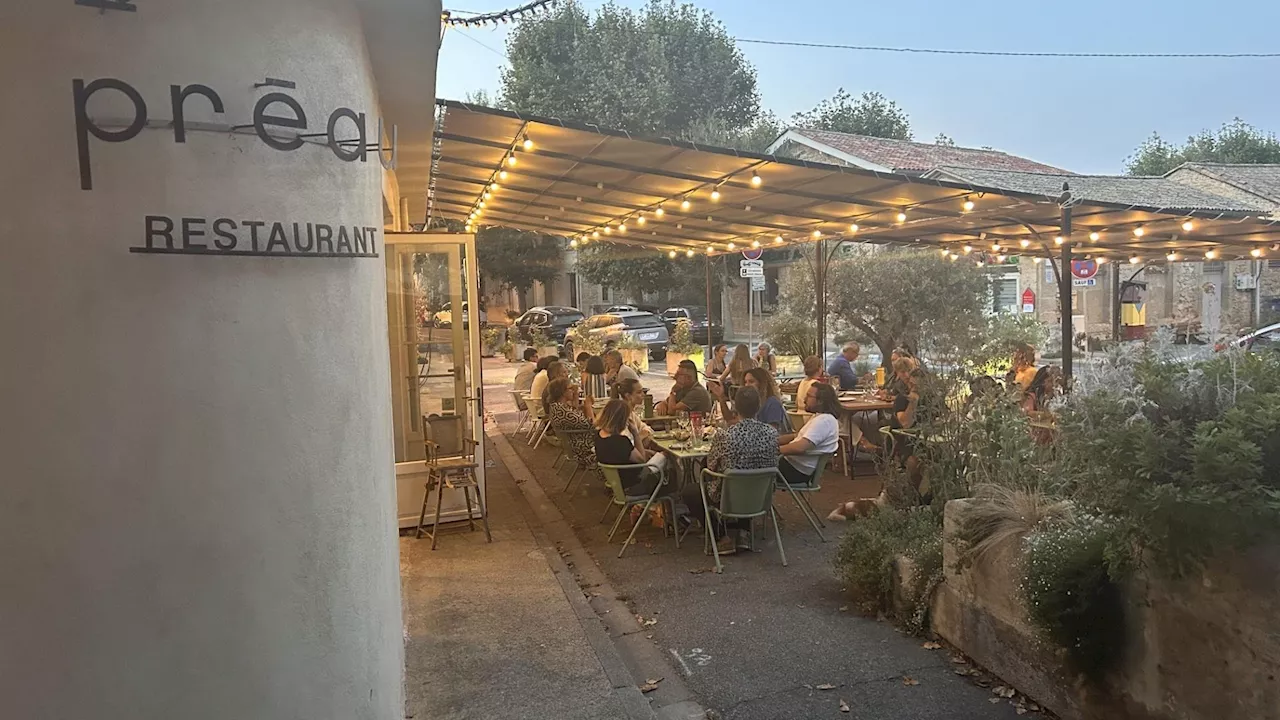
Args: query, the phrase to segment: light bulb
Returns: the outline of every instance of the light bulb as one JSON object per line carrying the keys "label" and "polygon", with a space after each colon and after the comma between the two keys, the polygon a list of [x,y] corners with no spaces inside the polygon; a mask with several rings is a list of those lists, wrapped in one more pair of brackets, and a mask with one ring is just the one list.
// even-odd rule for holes
{"label": "light bulb", "polygon": [[750,181],[753,186],[758,187],[762,184],[762,178],[754,170]]}
{"label": "light bulb", "polygon": [[1054,240],[1055,244],[1056,245],[1061,246],[1065,241],[1065,239],[1061,236],[1056,236]]}
{"label": "light bulb", "polygon": [[483,198],[487,200],[491,197],[491,192],[487,190],[483,192]]}
{"label": "light bulb", "polygon": [[1140,258],[1136,256],[1133,256],[1129,258],[1129,263],[1132,264],[1136,264],[1140,262]]}
{"label": "light bulb", "polygon": [[1217,257],[1217,252],[1214,250],[1209,250],[1204,253],[1206,259],[1212,260]]}
{"label": "light bulb", "polygon": [[981,260],[977,260],[979,261],[976,261],[976,266],[980,268],[985,267],[985,263]]}
{"label": "light bulb", "polygon": [[675,250],[671,250],[668,253],[668,257],[673,260],[676,256],[676,252]]}
{"label": "light bulb", "polygon": [[691,206],[691,202],[687,199],[683,199],[680,206],[682,210],[688,210]]}
{"label": "light bulb", "polygon": [[605,234],[607,235],[612,233],[612,228],[609,226],[605,226],[604,229]]}
{"label": "light bulb", "polygon": [[660,217],[662,217],[665,213],[664,209],[660,206],[654,211],[655,216]]}
{"label": "light bulb", "polygon": [[946,248],[942,248],[941,247],[940,252],[943,256],[946,256],[949,252]]}
{"label": "light bulb", "polygon": [[963,253],[968,254],[972,252],[972,246],[966,244],[962,247]]}
{"label": "light bulb", "polygon": [[727,245],[728,250],[732,251],[736,248],[735,243],[731,242],[730,241]]}
{"label": "light bulb", "polygon": [[822,235],[821,231],[818,229],[816,229],[811,232],[812,237],[816,238],[820,238]]}
{"label": "light bulb", "polygon": [[523,138],[522,146],[524,150],[528,151],[533,149],[534,144],[527,134]]}
{"label": "light bulb", "polygon": [[705,250],[705,251],[708,255],[712,254],[714,250],[714,246],[712,245],[708,245]]}
{"label": "light bulb", "polygon": [[485,206],[485,202],[486,201],[482,200],[478,203],[478,207],[482,208]]}
{"label": "light bulb", "polygon": [[962,207],[965,212],[969,212],[973,210],[976,204],[969,198],[967,196],[962,205]]}
{"label": "light bulb", "polygon": [[758,239],[753,241],[751,244],[752,248],[758,248],[762,245]]}
{"label": "light bulb", "polygon": [[957,254],[953,253],[949,253],[948,256],[949,260],[953,262],[957,260],[959,256]]}
{"label": "light bulb", "polygon": [[1141,237],[1145,234],[1145,230],[1142,226],[1134,227],[1133,234],[1137,237]]}
{"label": "light bulb", "polygon": [[997,263],[1003,263],[1005,260],[1005,256],[1001,254],[1000,255],[996,255],[995,259]]}
{"label": "light bulb", "polygon": [[514,166],[518,163],[515,155],[509,155],[507,158],[507,164],[510,166]]}
{"label": "light bulb", "polygon": [[1177,260],[1178,256],[1176,252],[1170,251],[1166,256],[1167,260],[1172,262]]}
{"label": "light bulb", "polygon": [[720,190],[714,188],[710,195],[711,201],[719,201],[721,196]]}
{"label": "light bulb", "polygon": [[601,236],[600,235],[599,231],[593,231],[592,236],[593,239],[597,239]]}
{"label": "light bulb", "polygon": [[501,186],[496,182],[494,182],[489,186],[491,191],[495,192],[499,190]]}
{"label": "light bulb", "polygon": [[775,236],[774,241],[775,244],[782,244],[784,241],[783,237],[779,235],[780,236]]}
{"label": "light bulb", "polygon": [[1182,222],[1181,227],[1184,232],[1191,232],[1194,228],[1194,224],[1189,220]]}
{"label": "light bulb", "polygon": [[998,243],[994,243],[991,247],[992,251],[997,252],[1001,251],[1001,245]]}
{"label": "light bulb", "polygon": [[1019,243],[1022,248],[1027,248],[1030,244],[1030,240],[1023,238]]}
{"label": "light bulb", "polygon": [[695,253],[693,249],[689,249],[687,250],[686,251],[686,258],[690,258],[694,257]]}
{"label": "light bulb", "polygon": [[851,224],[850,223],[849,229],[850,233],[857,233],[859,229],[859,226],[855,223]]}
{"label": "light bulb", "polygon": [[897,222],[901,223],[906,221],[907,217],[906,212],[899,212],[896,217]]}
{"label": "light bulb", "polygon": [[1261,257],[1263,255],[1263,251],[1260,247],[1256,247],[1250,250],[1250,254],[1252,257],[1257,258]]}
{"label": "light bulb", "polygon": [[505,170],[501,170],[498,175],[501,180],[506,180],[508,177],[508,172]]}
{"label": "light bulb", "polygon": [[578,240],[576,239],[572,239],[569,244],[571,248],[577,248],[579,244]]}
{"label": "light bulb", "polygon": [[645,215],[639,215],[636,220],[637,225],[643,226],[646,221]]}
{"label": "light bulb", "polygon": [[1043,259],[1039,257],[1035,257],[1034,259],[1033,257],[1033,262],[1036,266],[1037,265],[1041,264],[1042,260]]}
{"label": "light bulb", "polygon": [[627,231],[627,227],[625,223],[621,223],[619,226],[619,232],[624,233]]}
{"label": "light bulb", "polygon": [[1089,237],[1090,242],[1097,242],[1100,238],[1100,233],[1095,231],[1094,232],[1090,232]]}
{"label": "light bulb", "polygon": [[1104,256],[1099,256],[1096,261],[1099,265],[1105,264],[1108,260],[1108,258]]}

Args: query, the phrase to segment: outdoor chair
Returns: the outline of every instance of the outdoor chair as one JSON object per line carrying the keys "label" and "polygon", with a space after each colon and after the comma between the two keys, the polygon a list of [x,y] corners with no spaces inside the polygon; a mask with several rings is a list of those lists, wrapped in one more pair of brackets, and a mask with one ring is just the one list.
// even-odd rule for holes
{"label": "outdoor chair", "polygon": [[514,432],[519,433],[523,427],[529,420],[529,409],[521,393],[515,390],[511,390],[510,392],[515,405],[519,412],[518,424]]}
{"label": "outdoor chair", "polygon": [[424,524],[428,501],[433,487],[436,491],[436,503],[434,521],[430,534],[432,551],[437,548],[443,492],[445,488],[462,490],[467,504],[467,521],[471,531],[475,531],[471,494],[473,490],[487,540],[490,544],[492,540],[488,519],[476,473],[478,466],[475,456],[477,443],[470,438],[462,438],[462,455],[442,458],[439,453],[440,446],[432,440],[425,440],[427,476],[426,486],[415,537],[420,540],[424,533]]}
{"label": "outdoor chair", "polygon": [[817,457],[817,466],[808,483],[801,485],[791,485],[783,475],[778,475],[784,490],[792,496],[802,513],[817,533],[822,542],[828,542],[821,528],[826,526],[813,509],[805,494],[814,493],[821,491],[821,480],[832,455],[826,453],[809,453],[808,456]]}
{"label": "outdoor chair", "polygon": [[623,470],[640,470],[648,466],[643,464],[611,465],[600,463],[598,467],[612,495],[610,502],[600,520],[603,524],[613,506],[621,506],[606,542],[610,542],[631,507],[643,505],[643,510],[619,552],[618,557],[622,557],[635,535],[639,526],[647,519],[649,509],[656,501],[667,505],[664,521],[664,538],[671,529],[678,550],[680,545],[680,537],[675,524],[675,507],[676,499],[673,488],[668,482],[664,472],[652,493],[645,495],[630,495],[625,491],[619,473]]}
{"label": "outdoor chair", "polygon": [[[720,573],[723,569],[717,544],[712,536],[712,514],[724,519],[752,519],[768,515],[772,521],[782,565],[788,565],[776,515],[772,501],[779,473],[776,468],[762,469],[733,469],[718,473],[703,468],[700,486],[704,507],[705,544],[710,545],[715,560],[716,572]],[[720,499],[717,506],[711,506],[706,493],[706,482],[708,478],[718,478],[720,482]],[[750,535],[752,548],[754,551],[754,531]]]}
{"label": "outdoor chair", "polygon": [[577,436],[589,436],[595,433],[594,429],[587,429],[564,431],[553,427],[553,430],[560,441],[562,453],[567,458],[572,460],[576,463],[576,467],[570,475],[563,492],[567,493],[579,475],[598,470],[598,463],[595,456],[594,451],[584,457],[573,450],[572,439]]}
{"label": "outdoor chair", "polygon": [[530,417],[534,422],[527,443],[536,449],[547,432],[549,427],[549,421],[545,414],[542,403],[534,400],[529,407]]}

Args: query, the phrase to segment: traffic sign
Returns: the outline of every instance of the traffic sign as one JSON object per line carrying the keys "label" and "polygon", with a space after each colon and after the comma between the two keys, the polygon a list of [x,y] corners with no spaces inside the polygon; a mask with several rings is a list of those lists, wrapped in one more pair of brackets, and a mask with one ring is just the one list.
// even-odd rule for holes
{"label": "traffic sign", "polygon": [[744,259],[740,261],[740,267],[763,267],[763,261],[759,259]]}
{"label": "traffic sign", "polygon": [[745,278],[753,278],[758,277],[763,278],[764,274],[764,268],[761,266],[749,266],[745,265],[740,268],[740,277]]}
{"label": "traffic sign", "polygon": [[763,249],[750,249],[742,251],[743,257],[749,260],[760,260],[763,253]]}
{"label": "traffic sign", "polygon": [[1071,264],[1071,270],[1073,277],[1081,279],[1088,279],[1092,278],[1097,274],[1098,268],[1097,262],[1091,259],[1083,259],[1079,260],[1073,260]]}
{"label": "traffic sign", "polygon": [[766,279],[762,276],[751,276],[750,290],[754,291],[764,291],[766,288]]}
{"label": "traffic sign", "polygon": [[1086,279],[1077,278],[1073,278],[1073,286],[1078,287],[1091,287],[1095,286],[1097,281],[1095,277],[1085,278]]}

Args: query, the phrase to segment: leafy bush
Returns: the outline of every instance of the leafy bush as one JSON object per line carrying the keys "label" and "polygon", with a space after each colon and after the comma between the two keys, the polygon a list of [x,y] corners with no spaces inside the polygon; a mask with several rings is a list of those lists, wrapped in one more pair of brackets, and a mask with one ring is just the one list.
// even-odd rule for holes
{"label": "leafy bush", "polygon": [[891,507],[879,507],[867,516],[851,523],[832,559],[837,573],[857,607],[866,612],[875,612],[889,605],[888,600],[892,592],[892,570],[894,561],[901,555],[910,558],[915,566],[915,581],[911,589],[912,617],[918,614],[916,610],[927,605],[927,594],[942,572],[941,516],[929,508],[902,509]]}
{"label": "leafy bush", "polygon": [[690,355],[697,352],[702,348],[697,343],[693,342],[691,335],[691,322],[686,318],[681,318],[676,321],[674,329],[669,341],[669,351],[686,355]]}
{"label": "leafy bush", "polygon": [[557,345],[540,327],[534,327],[528,334],[528,343],[530,347],[539,348],[547,347]]}
{"label": "leafy bush", "polygon": [[802,358],[817,354],[818,348],[817,324],[815,320],[783,310],[774,314],[763,325],[763,336],[775,353],[783,355],[793,355]]}
{"label": "leafy bush", "polygon": [[1099,681],[1122,660],[1125,642],[1124,605],[1121,587],[1113,577],[1106,560],[1111,530],[1104,522],[1093,516],[1081,516],[1068,523],[1044,525],[1025,539],[1025,576],[1022,587],[1030,621],[1045,638],[1064,650],[1070,667],[1092,681]]}
{"label": "leafy bush", "polygon": [[481,335],[483,349],[489,354],[493,354],[500,344],[500,340],[503,336],[505,328],[497,326],[491,326],[484,329]]}
{"label": "leafy bush", "polygon": [[604,344],[598,335],[592,335],[580,324],[571,328],[566,334],[566,342],[571,343],[573,347],[575,355],[582,352],[586,352],[592,355],[600,355],[604,350]]}

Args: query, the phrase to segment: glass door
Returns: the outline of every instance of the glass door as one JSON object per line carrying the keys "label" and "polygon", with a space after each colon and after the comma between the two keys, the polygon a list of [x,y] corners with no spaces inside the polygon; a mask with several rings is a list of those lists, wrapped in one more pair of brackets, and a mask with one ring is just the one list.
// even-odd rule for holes
{"label": "glass door", "polygon": [[[474,236],[443,233],[386,233],[388,313],[398,510],[400,528],[417,525],[425,489],[425,440],[435,441],[442,456],[462,454],[465,438],[475,441],[480,492],[485,492],[483,426],[479,338],[480,326],[486,319],[477,299],[477,272],[474,259]],[[465,519],[468,511],[462,492],[445,490],[440,514],[442,522]],[[434,505],[430,506],[427,519],[433,521]],[[473,508],[474,517],[479,517],[479,508]]]}

